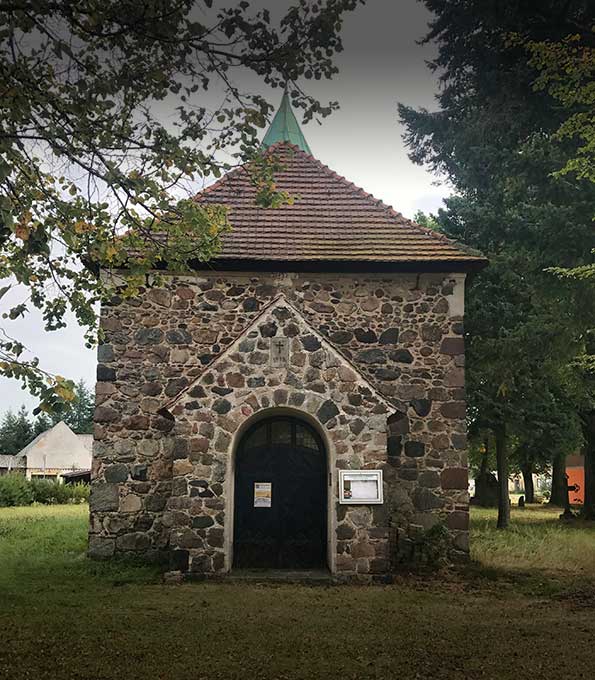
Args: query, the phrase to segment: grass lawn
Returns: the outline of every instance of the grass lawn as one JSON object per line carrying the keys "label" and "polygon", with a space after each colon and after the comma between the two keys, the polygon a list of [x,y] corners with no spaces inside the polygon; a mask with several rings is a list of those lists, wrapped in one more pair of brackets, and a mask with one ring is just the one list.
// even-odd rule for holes
{"label": "grass lawn", "polygon": [[473,508],[471,516],[471,541],[473,558],[484,567],[513,571],[522,570],[562,578],[586,577],[595,581],[595,524],[577,521],[568,523],[559,521],[560,509],[543,506],[528,506],[524,509],[512,508],[512,526],[505,532],[496,529],[496,511],[489,509]]}
{"label": "grass lawn", "polygon": [[87,507],[81,506],[0,509],[0,678],[45,680],[82,679],[94,680],[172,678],[183,680],[335,678],[464,679],[499,679],[571,677],[592,679],[595,665],[591,643],[595,634],[595,527],[558,527],[556,512],[532,509],[515,510],[512,530],[496,533],[494,513],[477,510],[472,523],[474,558],[482,561],[462,573],[421,578],[401,577],[395,585],[380,587],[302,587],[287,585],[208,584],[162,585],[157,574],[149,569],[90,563],[84,557]]}

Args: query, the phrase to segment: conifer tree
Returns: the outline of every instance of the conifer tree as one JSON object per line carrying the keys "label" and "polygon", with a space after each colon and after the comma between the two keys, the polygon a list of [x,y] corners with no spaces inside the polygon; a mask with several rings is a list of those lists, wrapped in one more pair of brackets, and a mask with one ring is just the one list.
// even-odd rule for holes
{"label": "conifer tree", "polygon": [[416,110],[401,104],[399,108],[412,160],[446,176],[456,191],[436,217],[444,233],[485,252],[491,264],[470,283],[466,316],[468,351],[467,377],[470,411],[478,421],[478,429],[490,428],[495,434],[500,490],[499,527],[508,525],[508,444],[513,434],[541,430],[544,412],[548,414],[548,427],[557,433],[566,454],[578,446],[579,403],[585,392],[572,367],[584,350],[586,334],[595,324],[594,299],[585,282],[570,283],[556,278],[547,269],[553,267],[575,267],[588,264],[593,235],[592,208],[595,201],[595,187],[570,176],[556,176],[575,141],[555,136],[567,115],[548,91],[533,88],[538,74],[525,49],[513,36],[522,35],[522,41],[561,39],[570,32],[579,32],[591,40],[589,3],[585,1],[527,3],[509,0],[494,4],[471,0],[463,6],[454,0],[424,0],[435,16],[425,41],[437,43],[438,55],[430,64],[442,80],[438,111]]}
{"label": "conifer tree", "polygon": [[92,433],[93,429],[94,395],[92,391],[88,388],[82,379],[76,385],[74,391],[74,398],[65,412],[57,415],[53,419],[54,423],[63,420],[71,429],[75,434],[85,434]]}
{"label": "conifer tree", "polygon": [[11,410],[6,412],[0,425],[0,453],[8,455],[15,455],[31,441],[34,437],[33,427],[29,419],[28,413],[24,404],[15,415]]}

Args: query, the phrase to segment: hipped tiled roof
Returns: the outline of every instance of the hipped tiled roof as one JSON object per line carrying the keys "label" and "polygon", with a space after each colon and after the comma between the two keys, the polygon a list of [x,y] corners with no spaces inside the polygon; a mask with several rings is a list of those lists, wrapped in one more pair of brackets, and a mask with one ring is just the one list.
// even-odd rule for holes
{"label": "hipped tiled roof", "polygon": [[236,169],[197,195],[196,200],[204,204],[221,204],[228,207],[232,231],[224,236],[223,249],[217,260],[288,261],[317,262],[327,261],[393,263],[440,263],[480,268],[486,262],[481,256],[464,251],[461,246],[443,236],[413,222],[334,172],[307,153],[287,141],[270,146],[267,152],[279,159],[283,168],[274,175],[277,190],[289,192],[295,203],[275,208],[263,208],[256,205],[256,191],[245,168]]}

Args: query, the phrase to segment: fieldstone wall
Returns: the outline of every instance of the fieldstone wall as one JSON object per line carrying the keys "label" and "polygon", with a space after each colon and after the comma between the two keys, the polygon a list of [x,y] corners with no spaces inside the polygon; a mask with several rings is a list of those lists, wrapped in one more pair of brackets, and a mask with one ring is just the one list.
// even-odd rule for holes
{"label": "fieldstone wall", "polygon": [[[177,423],[172,431],[175,436],[172,492],[163,521],[171,527],[170,540],[175,567],[200,573],[222,571],[230,566],[233,537],[229,499],[233,488],[233,436],[257,416],[265,416],[279,409],[290,409],[294,414],[313,417],[326,440],[331,470],[385,467],[387,460],[387,422],[394,409],[332,346],[321,337],[285,299],[281,298],[272,304],[169,408]],[[340,575],[383,574],[389,571],[389,530],[387,513],[374,516],[369,507],[338,506],[337,487],[334,478],[329,492],[332,509],[331,526],[338,540],[331,561]],[[271,344],[284,338],[288,352],[282,366],[270,365]]]}
{"label": "fieldstone wall", "polygon": [[[380,467],[384,470],[385,502],[383,506],[339,506],[332,495],[333,569],[346,575],[382,573],[399,564],[418,560],[426,531],[438,523],[447,528],[450,556],[464,558],[468,550],[468,508],[464,386],[463,275],[216,274],[168,278],[166,287],[145,290],[137,300],[115,300],[101,311],[106,343],[99,347],[95,440],[89,553],[95,557],[109,557],[117,552],[138,552],[151,559],[166,555],[174,568],[206,572],[226,571],[231,561],[230,473],[235,434],[245,420],[266,409],[290,407],[315,419],[333,450],[333,467]],[[270,367],[269,344],[278,334],[291,339],[291,355],[286,369]]]}

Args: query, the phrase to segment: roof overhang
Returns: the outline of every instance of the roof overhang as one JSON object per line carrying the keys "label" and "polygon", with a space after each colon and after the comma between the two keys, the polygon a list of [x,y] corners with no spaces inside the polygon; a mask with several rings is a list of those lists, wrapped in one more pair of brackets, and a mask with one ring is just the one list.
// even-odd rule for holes
{"label": "roof overhang", "polygon": [[[373,260],[277,260],[216,258],[206,262],[195,260],[189,263],[192,269],[198,271],[234,271],[281,272],[344,273],[469,273],[479,271],[485,268],[489,263],[487,259],[478,257],[474,259],[458,260],[377,261]],[[158,269],[167,270],[167,264],[163,263]]]}

